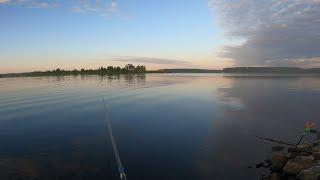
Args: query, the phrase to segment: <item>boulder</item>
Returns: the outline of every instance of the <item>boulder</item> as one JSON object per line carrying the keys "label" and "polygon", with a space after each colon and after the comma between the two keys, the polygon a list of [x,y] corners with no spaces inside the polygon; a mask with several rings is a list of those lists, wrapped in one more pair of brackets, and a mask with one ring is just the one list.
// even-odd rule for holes
{"label": "boulder", "polygon": [[296,176],[289,176],[284,179],[288,180],[297,180]]}
{"label": "boulder", "polygon": [[320,152],[318,151],[316,151],[312,153],[312,155],[316,160],[320,160]]}
{"label": "boulder", "polygon": [[315,158],[312,156],[297,156],[296,158],[288,160],[284,167],[283,168],[283,172],[284,172],[289,175],[296,175],[300,173],[303,170],[311,167],[314,163]]}
{"label": "boulder", "polygon": [[288,156],[287,156],[283,154],[277,154],[273,156],[271,160],[271,170],[274,171],[280,171],[286,163],[288,159]]}
{"label": "boulder", "polygon": [[312,152],[308,151],[304,151],[306,152],[301,152],[297,154],[300,156],[308,156],[312,155]]}
{"label": "boulder", "polygon": [[264,180],[281,180],[281,175],[278,173],[273,173],[268,175],[262,176],[263,177],[259,179]]}
{"label": "boulder", "polygon": [[315,152],[320,152],[320,146],[316,146],[312,147],[312,150],[310,151]]}
{"label": "boulder", "polygon": [[294,159],[292,159],[296,162],[306,164],[311,163],[316,159],[314,157],[310,155],[311,156],[298,156]]}
{"label": "boulder", "polygon": [[309,150],[310,149],[310,145],[306,144],[301,144],[296,146],[295,151],[299,152],[303,152]]}
{"label": "boulder", "polygon": [[280,174],[276,173],[272,173],[269,180],[280,180],[281,178]]}
{"label": "boulder", "polygon": [[288,148],[288,152],[293,153],[299,153],[309,151],[311,150],[311,146],[307,144],[302,144],[292,147],[290,147]]}
{"label": "boulder", "polygon": [[320,179],[320,166],[314,166],[312,167],[301,171],[297,177],[302,180],[316,180]]}
{"label": "boulder", "polygon": [[294,153],[293,153],[289,153],[288,155],[289,159],[293,159],[298,155]]}
{"label": "boulder", "polygon": [[314,142],[313,145],[314,146],[319,146],[320,144],[319,140],[318,140]]}

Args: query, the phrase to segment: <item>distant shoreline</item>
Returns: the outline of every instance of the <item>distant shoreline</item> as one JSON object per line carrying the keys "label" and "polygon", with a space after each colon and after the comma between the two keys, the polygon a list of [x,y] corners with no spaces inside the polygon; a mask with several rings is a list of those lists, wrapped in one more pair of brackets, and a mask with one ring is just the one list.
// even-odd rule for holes
{"label": "distant shoreline", "polygon": [[53,76],[66,76],[89,75],[107,75],[134,74],[157,73],[232,73],[255,74],[313,74],[320,74],[320,68],[309,68],[309,69],[293,67],[239,67],[225,68],[221,70],[199,69],[171,69],[149,70],[151,71],[146,70],[145,66],[140,66],[140,65],[136,67],[128,63],[124,68],[108,66],[106,69],[102,67],[98,69],[94,70],[83,70],[85,69],[68,71],[58,69],[51,71],[40,71],[21,73],[12,73],[0,74],[0,78],[19,77],[30,77]]}

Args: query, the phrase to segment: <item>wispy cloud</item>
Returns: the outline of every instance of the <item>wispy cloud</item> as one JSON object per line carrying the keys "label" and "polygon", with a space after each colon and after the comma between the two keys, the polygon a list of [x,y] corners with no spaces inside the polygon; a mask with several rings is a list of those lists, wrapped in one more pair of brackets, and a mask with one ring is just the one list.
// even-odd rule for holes
{"label": "wispy cloud", "polygon": [[0,5],[16,6],[20,6],[28,8],[46,8],[59,7],[60,3],[59,0],[53,0],[49,1],[43,0],[44,1],[30,0],[0,0]]}
{"label": "wispy cloud", "polygon": [[227,36],[234,38],[238,38],[244,40],[239,45],[228,45],[224,46],[223,50],[220,54],[221,56],[234,59],[237,65],[289,65],[310,66],[310,63],[315,62],[314,65],[319,65],[318,61],[313,61],[320,57],[320,1],[318,0],[209,0],[209,4],[225,31]]}
{"label": "wispy cloud", "polygon": [[108,58],[108,60],[113,61],[118,61],[132,63],[146,63],[153,64],[170,65],[191,65],[191,63],[187,61],[178,60],[166,59],[160,58],[144,57],[126,56],[122,56],[118,57],[112,57]]}
{"label": "wispy cloud", "polygon": [[119,8],[117,2],[114,0],[108,1],[108,2],[101,0],[91,1],[93,0],[79,0],[74,3],[73,8],[72,6],[74,12],[79,13],[92,13],[109,18],[110,16],[111,15],[119,12]]}
{"label": "wispy cloud", "polygon": [[0,5],[15,6],[19,6],[29,8],[56,8],[60,7],[63,8],[67,8],[76,13],[92,13],[101,16],[109,18],[114,14],[118,13],[119,9],[118,4],[116,0],[71,0],[67,1],[59,0],[41,0],[43,1],[37,0],[0,0]]}

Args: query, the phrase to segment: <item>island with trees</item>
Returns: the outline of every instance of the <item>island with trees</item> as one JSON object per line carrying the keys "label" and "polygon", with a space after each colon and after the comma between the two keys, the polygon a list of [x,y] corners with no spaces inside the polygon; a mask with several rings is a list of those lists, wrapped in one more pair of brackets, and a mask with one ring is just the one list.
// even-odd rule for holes
{"label": "island with trees", "polygon": [[169,69],[151,70],[147,70],[145,65],[139,65],[135,66],[131,64],[128,64],[123,67],[117,66],[111,66],[101,67],[97,69],[84,69],[76,70],[78,69],[70,70],[65,70],[58,68],[54,70],[50,71],[38,71],[23,73],[14,73],[0,74],[0,78],[13,77],[17,77],[40,76],[56,76],[79,75],[103,75],[124,74],[128,74],[151,73],[227,73],[250,74],[262,74],[260,73],[267,74],[320,74],[320,68],[309,68],[309,69],[294,67],[237,67],[225,68],[221,70],[199,69]]}
{"label": "island with trees", "polygon": [[38,71],[23,73],[16,73],[0,74],[0,78],[9,77],[18,77],[39,76],[57,76],[78,75],[101,75],[122,74],[142,73],[146,73],[146,66],[142,65],[135,66],[131,64],[128,64],[123,67],[117,66],[113,66],[101,67],[97,69],[79,69],[81,70],[76,69],[69,71],[71,70],[65,70],[58,68],[54,70],[50,71]]}

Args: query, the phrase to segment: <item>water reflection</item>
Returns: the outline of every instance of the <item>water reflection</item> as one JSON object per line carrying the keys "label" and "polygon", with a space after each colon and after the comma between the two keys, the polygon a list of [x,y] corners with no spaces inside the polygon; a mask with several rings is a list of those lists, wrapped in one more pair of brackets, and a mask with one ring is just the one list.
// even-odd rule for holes
{"label": "water reflection", "polygon": [[212,130],[208,136],[204,146],[205,152],[202,156],[204,165],[202,167],[207,178],[214,177],[222,177],[226,179],[258,179],[260,172],[246,167],[250,166],[254,166],[257,161],[271,156],[271,144],[266,142],[261,142],[253,136],[258,135],[278,139],[293,143],[297,142],[303,130],[305,121],[313,121],[319,124],[320,111],[318,111],[317,105],[320,100],[319,86],[320,79],[313,77],[299,77],[294,76],[290,77],[248,76],[250,77],[228,76],[224,78],[232,80],[232,86],[228,88],[219,88],[217,92],[220,101],[222,101],[219,110],[220,117],[214,120]]}
{"label": "water reflection", "polygon": [[129,179],[257,179],[259,171],[247,168],[267,156],[269,151],[268,146],[249,135],[254,134],[295,142],[301,131],[305,120],[318,122],[319,112],[316,106],[320,100],[320,80],[316,77],[293,77],[237,76],[177,74],[144,74],[139,75],[91,76],[78,76],[0,79],[0,144],[0,179],[80,179],[118,179],[111,144],[106,131],[106,126],[103,116],[101,97],[107,98],[108,110],[113,122],[114,134],[119,147],[119,151]]}

